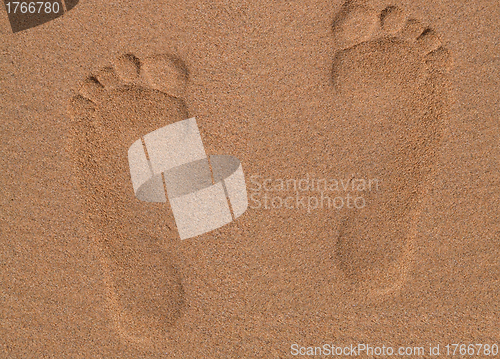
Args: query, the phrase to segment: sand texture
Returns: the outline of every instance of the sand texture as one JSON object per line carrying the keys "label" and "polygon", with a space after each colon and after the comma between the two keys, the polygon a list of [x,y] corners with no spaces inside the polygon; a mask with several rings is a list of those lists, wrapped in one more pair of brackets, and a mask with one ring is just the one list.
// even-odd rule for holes
{"label": "sand texture", "polygon": [[[500,345],[500,149],[499,102],[500,4],[493,1],[425,0],[389,2],[384,0],[209,2],[197,1],[93,1],[67,2],[64,15],[48,17],[30,29],[11,28],[5,8],[0,9],[0,154],[2,195],[0,205],[0,358],[295,358],[293,348],[321,347],[325,344],[424,347],[426,353],[409,358],[446,357],[447,343]],[[197,237],[180,240],[170,203],[140,202],[132,188],[127,151],[134,142],[157,129],[195,116],[207,154],[231,155],[241,161],[250,204],[246,212],[231,223]],[[440,354],[432,356],[428,347],[440,344]]]}

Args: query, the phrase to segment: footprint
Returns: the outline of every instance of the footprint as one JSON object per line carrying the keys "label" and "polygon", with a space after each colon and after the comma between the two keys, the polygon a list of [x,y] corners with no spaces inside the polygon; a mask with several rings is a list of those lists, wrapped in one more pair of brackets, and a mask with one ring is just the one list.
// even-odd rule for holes
{"label": "footprint", "polygon": [[336,248],[337,265],[344,274],[349,288],[370,298],[398,291],[406,281],[412,259],[416,234],[416,222],[422,202],[428,193],[437,157],[437,150],[441,140],[448,103],[448,72],[451,66],[450,53],[443,45],[434,30],[405,15],[398,7],[390,6],[378,12],[368,6],[368,2],[352,1],[345,3],[334,22],[334,37],[340,49],[335,56],[332,75],[335,88],[344,117],[340,132],[334,134],[341,140],[345,166],[340,171],[351,178],[370,180],[375,184],[370,190],[351,187],[353,197],[362,196],[365,200],[364,206],[358,201],[359,207],[347,210],[341,220]]}
{"label": "footprint", "polygon": [[105,67],[83,81],[79,94],[72,98],[69,108],[72,125],[70,138],[72,155],[83,198],[86,224],[99,247],[105,269],[105,281],[112,316],[117,330],[124,337],[137,343],[149,344],[162,339],[183,313],[185,298],[180,277],[175,265],[174,239],[178,237],[172,230],[174,223],[173,216],[166,207],[159,204],[141,202],[135,197],[131,183],[127,154],[131,144],[142,136],[156,129],[189,117],[183,98],[188,76],[183,62],[169,55],[152,56],[141,61],[133,55],[127,54],[118,58],[113,66]]}

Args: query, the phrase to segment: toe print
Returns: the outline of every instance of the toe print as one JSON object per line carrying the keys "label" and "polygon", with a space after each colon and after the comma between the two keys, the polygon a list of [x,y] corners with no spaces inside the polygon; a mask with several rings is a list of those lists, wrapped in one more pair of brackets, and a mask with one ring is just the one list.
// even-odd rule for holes
{"label": "toe print", "polygon": [[430,29],[426,29],[417,39],[417,45],[421,53],[425,55],[441,47],[441,42],[434,30]]}
{"label": "toe print", "polygon": [[126,151],[135,140],[157,128],[188,118],[186,106],[182,97],[187,83],[187,73],[181,61],[171,56],[154,56],[141,61],[133,55],[127,54],[118,58],[113,66],[104,67],[83,81],[78,94],[70,101],[69,113],[72,120],[71,151],[85,204],[85,212],[90,230],[103,255],[110,310],[118,332],[126,339],[143,344],[158,342],[175,324],[184,311],[184,293],[180,275],[177,270],[174,246],[173,218],[161,204],[146,204],[136,199],[132,189]]}
{"label": "toe print", "polygon": [[387,34],[394,35],[400,31],[404,25],[405,15],[400,9],[394,6],[390,6],[383,10],[380,16],[382,30]]}
{"label": "toe print", "polygon": [[[341,47],[335,56],[332,75],[337,95],[345,100],[346,117],[342,132],[335,135],[345,139],[344,150],[352,159],[343,171],[359,178],[379,179],[380,183],[380,192],[370,194],[365,208],[345,214],[339,227],[336,249],[336,263],[351,283],[353,290],[364,292],[369,298],[398,291],[404,284],[409,272],[416,235],[415,226],[422,202],[430,185],[436,161],[436,154],[444,124],[443,112],[447,102],[447,71],[451,67],[450,54],[435,31],[414,19],[408,19],[402,10],[394,6],[387,7],[378,16],[365,4],[357,2],[345,4],[334,24],[334,36]],[[349,138],[365,138],[365,141],[353,143]]]}
{"label": "toe print", "polygon": [[340,42],[341,46],[346,47],[350,47],[358,43],[368,40],[376,30],[378,25],[377,13],[372,8],[352,2],[347,2],[339,13],[334,22],[334,32],[336,36],[336,40]]}
{"label": "toe print", "polygon": [[126,54],[119,57],[116,62],[115,68],[117,73],[124,82],[133,82],[139,78],[140,70],[140,63],[138,58],[131,54]]}
{"label": "toe print", "polygon": [[178,98],[183,98],[187,83],[188,73],[187,69],[181,61],[165,54],[151,57],[145,59],[142,65],[146,78],[153,88]]}

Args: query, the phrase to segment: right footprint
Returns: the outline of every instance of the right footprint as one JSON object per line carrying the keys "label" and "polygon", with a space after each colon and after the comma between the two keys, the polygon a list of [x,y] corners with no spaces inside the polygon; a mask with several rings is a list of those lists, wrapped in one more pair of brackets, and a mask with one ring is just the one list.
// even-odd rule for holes
{"label": "right footprint", "polygon": [[371,180],[371,188],[349,187],[355,197],[362,196],[366,202],[358,202],[358,208],[346,209],[341,220],[335,252],[338,266],[344,274],[350,288],[369,297],[374,297],[398,291],[406,281],[412,259],[416,234],[416,222],[422,202],[431,185],[448,105],[448,72],[451,66],[450,52],[444,47],[434,30],[405,15],[398,7],[390,6],[378,13],[365,2],[349,1],[343,6],[334,23],[334,39],[341,48],[335,56],[332,76],[344,119],[339,133],[335,133],[342,143],[343,173],[350,178]]}

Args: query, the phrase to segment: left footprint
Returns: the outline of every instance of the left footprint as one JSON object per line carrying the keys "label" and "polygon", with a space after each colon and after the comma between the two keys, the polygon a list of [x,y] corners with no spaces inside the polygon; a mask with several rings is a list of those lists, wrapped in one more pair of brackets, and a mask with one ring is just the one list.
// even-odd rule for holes
{"label": "left footprint", "polygon": [[79,0],[61,0],[39,1],[18,1],[4,0],[5,5],[9,20],[13,33],[29,29],[43,24],[63,15],[68,11],[74,8],[78,4]]}
{"label": "left footprint", "polygon": [[104,67],[92,76],[84,80],[78,95],[71,100],[69,110],[72,120],[71,151],[85,204],[84,209],[90,231],[99,247],[103,259],[111,313],[118,332],[126,338],[140,344],[156,343],[161,339],[183,313],[185,298],[180,276],[174,264],[175,251],[171,249],[177,236],[172,230],[173,220],[169,222],[169,211],[165,205],[142,202],[135,197],[131,183],[127,154],[128,149],[135,140],[157,128],[188,118],[186,106],[182,97],[187,81],[187,72],[181,60],[168,55],[157,55],[140,60],[133,55],[127,54],[118,58],[113,66]]}

